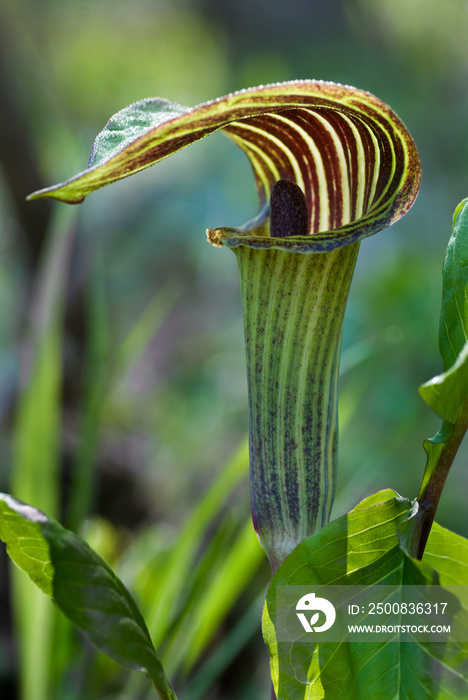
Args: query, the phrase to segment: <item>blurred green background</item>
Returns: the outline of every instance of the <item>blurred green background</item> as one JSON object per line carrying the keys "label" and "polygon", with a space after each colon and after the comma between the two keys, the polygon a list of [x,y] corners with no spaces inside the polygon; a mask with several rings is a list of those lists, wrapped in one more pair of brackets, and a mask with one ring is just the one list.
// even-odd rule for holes
{"label": "blurred green background", "polygon": [[[240,295],[234,256],[205,243],[205,228],[241,224],[256,212],[255,186],[246,157],[221,134],[213,135],[147,171],[89,197],[80,207],[24,201],[30,191],[60,181],[85,168],[94,137],[111,115],[132,101],[159,95],[190,106],[244,87],[299,78],[331,80],[369,90],[388,103],[406,123],[418,146],[423,166],[422,192],[410,213],[394,227],[363,243],[350,297],[344,332],[340,408],[340,475],[334,515],[342,514],[364,496],[388,485],[411,499],[416,496],[425,463],[422,441],[437,431],[439,422],[418,396],[417,387],[441,370],[437,341],[442,262],[456,204],[467,195],[468,3],[462,0],[184,0],[4,0],[0,8],[0,488],[30,502],[80,532],[113,565],[136,596],[182,698],[268,698],[267,661],[259,629],[262,594],[269,580],[268,566],[250,530],[245,441],[247,412]],[[138,674],[129,675],[82,642],[17,573],[10,579],[3,549],[0,554],[0,697],[4,700],[122,700],[153,697]],[[466,537],[467,447],[463,447],[450,476],[436,519]]]}

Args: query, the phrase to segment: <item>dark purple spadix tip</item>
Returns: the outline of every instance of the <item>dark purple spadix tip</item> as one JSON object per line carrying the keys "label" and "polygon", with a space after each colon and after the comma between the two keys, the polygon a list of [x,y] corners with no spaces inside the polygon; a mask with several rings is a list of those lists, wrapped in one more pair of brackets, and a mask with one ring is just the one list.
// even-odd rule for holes
{"label": "dark purple spadix tip", "polygon": [[300,187],[290,180],[279,180],[272,186],[270,201],[270,233],[271,237],[276,237],[283,238],[291,236],[305,236],[308,232],[308,216],[305,196]]}

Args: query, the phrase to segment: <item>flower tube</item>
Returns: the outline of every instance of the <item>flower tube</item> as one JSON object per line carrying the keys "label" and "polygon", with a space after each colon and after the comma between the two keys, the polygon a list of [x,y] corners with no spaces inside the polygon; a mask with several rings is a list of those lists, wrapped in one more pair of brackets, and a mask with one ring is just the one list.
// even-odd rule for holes
{"label": "flower tube", "polygon": [[244,319],[249,397],[250,471],[252,514],[255,527],[274,571],[297,544],[329,521],[336,483],[337,413],[337,381],[344,312],[360,241],[397,221],[413,205],[420,183],[420,161],[410,133],[390,108],[371,94],[354,88],[321,81],[297,81],[249,89],[188,109],[159,98],[140,101],[116,114],[96,138],[88,169],[61,184],[32,194],[31,198],[50,197],[77,204],[90,192],[145,168],[214,131],[222,130],[246,152],[255,174],[261,209],[256,219],[239,229],[223,227],[207,231],[210,244],[233,249],[239,265]]}
{"label": "flower tube", "polygon": [[[337,409],[337,380],[344,312],[360,243],[356,242],[326,253],[307,254],[273,248],[262,249],[241,245],[232,247],[239,264],[244,321],[249,401],[250,480],[252,515],[255,528],[274,570],[298,543],[328,522],[335,492],[338,430]],[[272,193],[272,205],[277,186],[289,181],[279,180]],[[209,234],[216,240],[216,231]]]}

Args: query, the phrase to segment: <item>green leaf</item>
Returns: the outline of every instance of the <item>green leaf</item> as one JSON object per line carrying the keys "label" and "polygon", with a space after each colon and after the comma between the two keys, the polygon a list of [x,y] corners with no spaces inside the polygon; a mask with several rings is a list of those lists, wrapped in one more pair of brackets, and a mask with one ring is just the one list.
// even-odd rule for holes
{"label": "green leaf", "polygon": [[459,204],[454,214],[453,230],[447,249],[443,269],[443,286],[439,336],[440,349],[445,371],[420,387],[420,394],[429,406],[443,419],[455,425],[466,404],[468,392],[468,198]]}
{"label": "green leaf", "polygon": [[[157,98],[150,98],[133,104],[114,115],[96,139],[88,168],[61,184],[33,193],[30,198],[51,197],[70,203],[80,203],[90,192],[142,170],[215,131],[221,130],[243,149],[251,163],[257,183],[261,210],[267,204],[273,183],[281,179],[292,180],[304,193],[310,215],[307,235],[293,236],[282,242],[283,249],[312,250],[322,251],[359,240],[384,228],[398,219],[411,207],[419,188],[420,166],[418,155],[410,135],[400,120],[385,104],[369,93],[350,87],[327,82],[303,80],[253,88],[234,93],[191,109]],[[238,245],[247,241],[232,229],[219,229],[209,232],[209,240],[215,245]],[[278,247],[280,239],[266,236],[263,224],[255,227],[252,241]]]}
{"label": "green leaf", "polygon": [[463,200],[455,210],[452,233],[448,246],[443,269],[443,288],[439,335],[439,343],[445,371],[422,385],[419,390],[423,399],[444,421],[436,436],[424,442],[427,460],[418,499],[422,507],[414,521],[410,547],[412,552],[421,556],[437,507],[444,484],[458,449],[468,427],[468,344],[467,340],[468,318],[468,200]]}
{"label": "green leaf", "polygon": [[40,511],[27,505],[22,504],[6,494],[0,494],[0,537],[7,546],[7,553],[20,569],[27,572],[33,582],[47,595],[53,596],[53,581],[54,571],[50,557],[49,546],[42,533],[40,523],[46,520]]}
{"label": "green leaf", "polygon": [[461,536],[448,530],[435,523],[434,523],[429,537],[426,549],[424,554],[423,561],[437,571],[440,585],[465,585],[468,580],[468,540]]}
{"label": "green leaf", "polygon": [[[286,643],[277,641],[275,626],[277,613],[276,586],[329,584],[338,585],[423,585],[437,582],[437,574],[428,564],[411,559],[400,542],[397,532],[413,515],[413,503],[397,496],[380,504],[378,494],[360,504],[357,508],[302,542],[283,563],[274,577],[268,592],[263,617],[264,636],[270,652],[273,684],[279,700],[337,700],[342,697],[348,700],[379,700],[383,698],[430,700],[465,697],[468,690],[468,680],[465,661],[468,649],[466,644],[457,645],[456,654],[442,645],[412,642],[372,643],[321,643],[314,646],[300,641]],[[443,570],[440,583],[465,584],[468,561],[468,542]],[[434,564],[443,538],[451,543],[450,554],[454,555],[459,538],[437,527],[429,543],[427,560]]]}
{"label": "green leaf", "polygon": [[453,365],[444,373],[435,377],[420,387],[419,391],[425,402],[442,418],[455,425],[467,401],[468,391],[468,342],[462,349]]}
{"label": "green leaf", "polygon": [[425,492],[429,487],[432,479],[436,478],[443,465],[445,478],[468,426],[468,343],[462,350],[458,358],[449,370],[437,376],[419,388],[419,392],[427,404],[443,419],[443,423],[438,433],[433,437],[424,441],[424,446],[427,456],[427,461],[419,496],[421,503],[425,497]]}
{"label": "green leaf", "polygon": [[0,536],[6,542],[9,555],[18,566],[23,569],[42,590],[53,597],[61,611],[101,650],[126,667],[147,671],[163,699],[172,700],[176,697],[157,657],[144,621],[132,597],[107,564],[80,538],[33,507],[24,504],[5,494],[0,494]]}
{"label": "green leaf", "polygon": [[468,297],[467,293],[468,285],[468,199],[464,199],[454,211],[452,236],[449,241],[443,268],[443,290],[439,337],[440,348],[445,370],[452,366],[458,359],[468,339]]}

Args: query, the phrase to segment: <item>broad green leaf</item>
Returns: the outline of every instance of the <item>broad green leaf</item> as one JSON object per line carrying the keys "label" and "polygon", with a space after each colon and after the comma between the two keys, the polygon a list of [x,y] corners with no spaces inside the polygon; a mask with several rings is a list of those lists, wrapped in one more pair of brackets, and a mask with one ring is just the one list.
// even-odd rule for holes
{"label": "broad green leaf", "polygon": [[53,596],[53,581],[54,571],[51,560],[49,546],[42,533],[40,523],[46,520],[40,511],[17,501],[6,495],[2,494],[0,498],[0,538],[6,545],[8,554],[21,570],[27,572],[34,584],[47,595]]}
{"label": "broad green leaf", "polygon": [[392,489],[388,488],[375,493],[365,498],[361,501],[353,508],[353,512],[361,510],[365,510],[373,506],[384,504],[394,498],[399,498],[398,494]]}
{"label": "broad green leaf", "polygon": [[428,382],[421,386],[419,390],[422,397],[429,406],[442,418],[450,423],[455,424],[467,401],[468,393],[468,342],[462,349],[453,365],[444,373],[435,377]]}
{"label": "broad green leaf", "polygon": [[426,549],[424,553],[423,561],[437,571],[440,585],[466,585],[468,578],[468,540],[465,538],[442,527],[436,523],[434,523],[430,533]]}
{"label": "broad green leaf", "polygon": [[453,231],[447,248],[443,271],[443,283],[442,306],[440,322],[439,339],[441,353],[444,363],[444,371],[452,366],[458,359],[468,339],[468,297],[467,293],[468,285],[468,198],[459,204],[454,213],[453,222]]}
{"label": "broad green leaf", "polygon": [[412,551],[421,556],[436,510],[445,481],[456,453],[468,427],[468,223],[468,200],[463,200],[455,210],[452,233],[448,246],[443,268],[443,288],[439,335],[439,343],[445,371],[420,387],[420,394],[427,404],[444,420],[438,434],[423,444],[427,454],[427,462],[418,498],[422,506],[413,524]]}
{"label": "broad green leaf", "polygon": [[429,485],[430,481],[439,469],[438,465],[443,461],[445,474],[447,474],[462,438],[468,426],[468,343],[463,348],[458,358],[450,369],[421,386],[419,392],[427,404],[443,419],[443,423],[438,433],[433,437],[424,441],[424,446],[427,456],[427,461],[420,492],[420,500],[424,499],[424,491]]}
{"label": "broad green leaf", "polygon": [[132,597],[107,564],[80,538],[33,507],[28,506],[5,494],[0,494],[0,536],[6,542],[9,555],[18,566],[23,569],[42,590],[53,597],[61,611],[101,650],[123,665],[133,669],[146,670],[153,681],[161,697],[165,700],[172,700],[176,697],[158,659],[143,619]]}
{"label": "broad green leaf", "polygon": [[449,241],[444,262],[442,302],[439,333],[439,343],[445,371],[420,387],[420,394],[426,402],[441,418],[454,424],[465,407],[468,394],[468,200],[463,200],[455,210],[452,236]]}
{"label": "broad green leaf", "polygon": [[[413,503],[399,497],[375,504],[380,499],[377,495],[365,501],[347,515],[329,524],[319,532],[303,541],[282,564],[272,581],[264,609],[263,628],[271,659],[272,677],[278,700],[337,700],[342,697],[348,700],[380,700],[384,698],[399,700],[433,700],[465,697],[468,692],[468,675],[466,667],[467,644],[460,644],[456,650],[448,650],[442,645],[411,642],[373,643],[322,643],[314,646],[298,642],[278,642],[276,636],[276,586],[286,585],[339,584],[358,585],[423,585],[437,582],[438,576],[428,564],[411,559],[400,544],[397,531],[413,514]],[[466,567],[468,563],[467,542],[458,555],[459,563],[453,560],[443,570],[441,582],[463,584],[466,580]],[[428,549],[428,561],[434,563],[441,538],[451,542],[451,556],[459,539],[437,527]]]}
{"label": "broad green leaf", "polygon": [[[371,94],[358,89],[327,82],[303,80],[253,88],[234,93],[191,109],[157,98],[146,99],[131,105],[114,115],[96,139],[88,168],[65,182],[32,194],[30,198],[51,197],[70,203],[79,203],[91,192],[146,168],[188,145],[220,129],[243,149],[251,162],[257,184],[261,209],[267,204],[271,188],[277,180],[286,179],[295,182],[304,192],[309,213],[308,233],[315,236],[292,236],[281,244],[282,249],[322,251],[352,242],[373,234],[397,220],[411,207],[418,190],[420,178],[420,164],[415,146],[408,132],[397,116],[383,103]],[[210,231],[209,240],[215,245],[237,246],[247,238],[232,229]],[[260,239],[264,246],[279,247],[279,239],[274,237],[265,242],[265,229],[259,224],[250,238],[253,245]]]}

